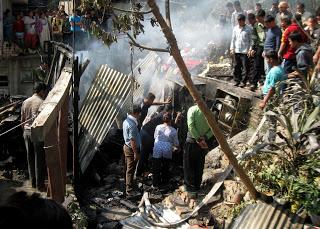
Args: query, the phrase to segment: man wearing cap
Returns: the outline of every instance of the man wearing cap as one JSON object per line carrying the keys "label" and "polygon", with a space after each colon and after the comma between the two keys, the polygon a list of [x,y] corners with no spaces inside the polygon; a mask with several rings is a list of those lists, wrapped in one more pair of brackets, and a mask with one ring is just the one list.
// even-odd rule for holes
{"label": "man wearing cap", "polygon": [[[234,56],[235,60],[234,75],[234,79],[235,83],[234,86],[238,86],[240,85],[242,87],[246,86],[247,81],[250,73],[250,69],[248,55],[249,50],[251,46],[251,44],[252,28],[245,23],[246,18],[245,15],[240,14],[239,16],[238,14],[238,25],[234,27],[232,37],[230,48],[230,54]],[[245,73],[245,75],[243,78],[242,75],[243,69]],[[239,84],[242,82],[242,85]]]}

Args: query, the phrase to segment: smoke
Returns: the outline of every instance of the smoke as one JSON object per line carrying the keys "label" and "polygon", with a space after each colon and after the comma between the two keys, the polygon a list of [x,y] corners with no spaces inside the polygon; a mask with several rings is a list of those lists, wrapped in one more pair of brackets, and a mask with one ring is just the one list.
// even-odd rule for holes
{"label": "smoke", "polygon": [[[176,37],[183,56],[186,61],[190,63],[188,66],[193,71],[193,66],[200,62],[204,64],[206,56],[208,52],[208,44],[229,40],[232,33],[222,26],[218,26],[219,22],[219,15],[224,13],[226,2],[221,0],[208,0],[190,1],[177,1],[171,1],[171,18],[173,31]],[[122,35],[118,39],[117,43],[112,44],[110,48],[105,45],[100,41],[94,39],[90,41],[87,52],[82,52],[83,59],[88,58],[91,62],[81,78],[80,96],[82,101],[94,78],[98,69],[102,64],[106,64],[110,67],[125,74],[130,74],[131,70],[131,52],[128,39]],[[160,53],[153,59],[153,63],[149,64],[146,68],[141,69],[141,73],[135,73],[135,77],[143,88],[143,97],[150,91],[156,95],[156,100],[160,100],[164,99],[164,90],[167,85],[166,77],[179,77],[179,72],[172,58],[168,53]],[[168,48],[168,45],[160,28],[151,26],[150,19],[154,16],[150,14],[145,16],[144,26],[145,33],[138,36],[137,42],[146,46],[161,48]],[[134,69],[149,52],[134,48],[133,59],[132,59]],[[165,16],[164,5],[164,1],[158,1],[161,13]],[[129,3],[121,6],[129,7]],[[148,10],[147,5],[144,9]]]}

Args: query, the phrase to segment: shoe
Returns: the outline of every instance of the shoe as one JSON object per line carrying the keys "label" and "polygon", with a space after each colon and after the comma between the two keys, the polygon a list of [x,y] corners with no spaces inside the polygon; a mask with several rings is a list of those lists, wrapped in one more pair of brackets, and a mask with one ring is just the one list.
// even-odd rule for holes
{"label": "shoe", "polygon": [[234,86],[239,86],[240,84],[240,82],[236,82],[235,81]]}

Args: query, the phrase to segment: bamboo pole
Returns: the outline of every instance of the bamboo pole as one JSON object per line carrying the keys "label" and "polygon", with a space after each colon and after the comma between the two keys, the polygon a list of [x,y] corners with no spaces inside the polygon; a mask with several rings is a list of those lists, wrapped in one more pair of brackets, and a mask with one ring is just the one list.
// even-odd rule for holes
{"label": "bamboo pole", "polygon": [[238,175],[251,194],[252,198],[256,199],[258,194],[253,184],[243,169],[239,164],[224,136],[220,130],[214,118],[213,114],[202,99],[191,78],[191,74],[188,70],[179,50],[176,39],[172,31],[161,14],[157,5],[154,0],[148,0],[148,4],[151,10],[158,22],[170,46],[170,52],[178,66],[181,72],[181,74],[191,95],[203,113],[214,135],[219,143],[222,150],[225,154]]}

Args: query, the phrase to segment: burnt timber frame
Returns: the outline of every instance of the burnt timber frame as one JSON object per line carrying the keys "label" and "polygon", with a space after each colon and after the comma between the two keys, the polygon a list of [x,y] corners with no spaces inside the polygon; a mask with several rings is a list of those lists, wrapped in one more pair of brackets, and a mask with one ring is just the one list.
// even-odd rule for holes
{"label": "burnt timber frame", "polygon": [[34,121],[32,127],[32,136],[33,140],[44,141],[45,154],[48,173],[48,188],[47,195],[56,201],[62,203],[64,200],[66,188],[67,161],[68,127],[68,112],[70,96],[72,96],[73,100],[73,168],[74,182],[77,186],[79,179],[78,141],[78,117],[79,85],[80,77],[88,63],[86,61],[85,66],[80,66],[78,62],[78,58],[74,58],[73,50],[68,46],[58,43],[53,43],[54,54],[49,73],[45,82],[52,87],[52,89],[40,108],[40,112]]}

